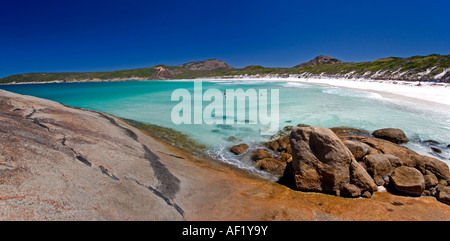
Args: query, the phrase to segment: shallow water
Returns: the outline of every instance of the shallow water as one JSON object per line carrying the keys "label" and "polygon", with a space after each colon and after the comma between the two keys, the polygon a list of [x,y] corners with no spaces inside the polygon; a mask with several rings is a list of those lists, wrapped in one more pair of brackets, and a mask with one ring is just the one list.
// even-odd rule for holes
{"label": "shallow water", "polygon": [[[379,94],[361,91],[351,90],[332,87],[299,83],[229,80],[231,81],[213,81],[203,82],[203,93],[209,89],[217,89],[223,92],[229,89],[269,89],[279,89],[279,130],[288,125],[306,124],[325,127],[348,126],[373,131],[377,129],[390,127],[402,129],[411,140],[406,146],[418,153],[438,157],[450,165],[450,151],[447,147],[450,142],[450,112],[443,110],[436,110],[415,104],[382,98]],[[175,125],[171,120],[172,108],[180,102],[170,101],[173,90],[180,88],[187,89],[193,96],[194,90],[194,81],[129,81],[127,82],[35,84],[17,85],[0,85],[0,89],[53,100],[72,106],[92,109],[109,113],[121,117],[171,128],[186,134],[199,142],[208,146],[210,155],[223,161],[263,175],[265,173],[255,169],[250,161],[243,160],[235,156],[228,151],[229,146],[244,142],[255,148],[259,142],[267,140],[270,136],[262,136],[259,131],[268,125],[244,123],[205,125],[207,124],[187,124]],[[248,106],[234,106],[235,110],[248,110]],[[431,146],[439,149],[443,152],[439,154],[430,150]],[[434,144],[424,143],[425,140],[433,140],[443,144]],[[226,118],[225,114],[213,117],[220,119]],[[211,102],[204,101],[203,108]]]}

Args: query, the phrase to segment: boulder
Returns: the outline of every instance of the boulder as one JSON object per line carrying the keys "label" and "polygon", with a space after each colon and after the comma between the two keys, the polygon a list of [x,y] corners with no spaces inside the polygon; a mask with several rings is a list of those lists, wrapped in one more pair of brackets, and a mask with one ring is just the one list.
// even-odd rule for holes
{"label": "boulder", "polygon": [[266,150],[262,148],[259,148],[255,150],[252,152],[251,160],[255,161],[266,158],[271,158],[273,157],[271,153],[270,153]]}
{"label": "boulder", "polygon": [[[312,191],[329,193],[339,195],[342,185],[353,182],[357,183],[359,182],[364,183],[368,181],[351,180],[351,176],[359,177],[364,175],[351,175],[351,166],[352,162],[356,164],[353,165],[353,169],[364,172],[363,168],[359,166],[351,153],[340,139],[330,129],[319,127],[297,127],[292,130],[290,137],[290,142],[292,150],[292,157],[293,157],[291,170],[284,172],[292,175],[297,189],[305,191]],[[370,178],[366,172],[365,176]]]}
{"label": "boulder", "polygon": [[351,183],[355,184],[357,186],[361,189],[366,191],[371,192],[377,191],[377,186],[373,179],[372,178],[368,173],[364,167],[358,162],[354,160],[350,163],[350,177]]}
{"label": "boulder", "polygon": [[241,144],[239,144],[231,147],[230,150],[230,151],[236,155],[239,155],[244,153],[248,150],[249,146],[247,144],[243,143]]}
{"label": "boulder", "polygon": [[438,179],[449,180],[450,180],[450,172],[449,168],[446,163],[443,162],[434,158],[426,156],[421,156],[422,162],[423,160],[425,170],[427,170],[434,174]]}
{"label": "boulder", "polygon": [[282,129],[285,131],[293,131],[291,130],[295,127],[290,125],[288,126],[286,126]]}
{"label": "boulder", "polygon": [[263,143],[265,147],[271,150],[279,152],[285,152],[291,154],[292,152],[289,139],[289,134],[285,134],[287,135],[283,135],[276,139],[271,139],[270,141],[266,142]]}
{"label": "boulder", "polygon": [[437,189],[437,193],[436,196],[437,200],[444,203],[448,205],[450,205],[450,186],[441,186]]}
{"label": "boulder", "polygon": [[395,128],[385,128],[383,129],[375,130],[372,134],[374,137],[387,140],[397,144],[405,143],[409,141],[405,134],[402,130]]}
{"label": "boulder", "polygon": [[425,175],[424,176],[425,184],[425,188],[428,189],[429,189],[436,186],[439,182],[438,178],[430,171],[427,170]]}
{"label": "boulder", "polygon": [[394,189],[400,193],[407,195],[416,196],[420,196],[425,189],[425,181],[423,176],[420,171],[414,168],[405,166],[401,166],[394,169],[393,173],[391,175],[391,181]]}
{"label": "boulder", "polygon": [[282,175],[284,170],[286,167],[286,163],[283,162],[273,158],[265,158],[257,161],[256,162],[254,165],[256,167],[262,170],[264,170],[272,173],[278,176],[280,176]]}
{"label": "boulder", "polygon": [[375,154],[371,155],[367,155],[362,159],[366,167],[367,172],[371,175],[377,185],[380,186],[384,185],[386,180],[388,180],[388,176],[391,174],[395,167],[398,167],[402,165],[401,160],[397,157],[392,155],[386,154]]}
{"label": "boulder", "polygon": [[389,154],[398,157],[402,161],[402,165],[413,167],[419,170],[422,174],[426,174],[426,170],[431,171],[439,179],[450,180],[450,172],[449,168],[446,163],[432,157],[417,154],[417,153],[403,146],[393,143],[389,141],[376,138],[367,137],[351,135],[341,135],[340,138],[344,140],[348,140],[357,141],[367,144],[370,148],[370,154]]}
{"label": "boulder", "polygon": [[358,186],[352,184],[346,183],[341,186],[340,192],[340,196],[345,197],[351,198],[355,198],[361,196],[361,189],[357,187]]}
{"label": "boulder", "polygon": [[352,140],[345,140],[344,143],[347,148],[348,148],[355,158],[358,161],[362,160],[363,157],[368,154],[370,147],[366,144],[358,141]]}
{"label": "boulder", "polygon": [[281,153],[280,157],[279,159],[284,162],[288,162],[292,161],[292,155],[288,153]]}
{"label": "boulder", "polygon": [[264,142],[263,145],[267,148],[274,151],[278,151],[280,146],[277,140],[271,140],[273,141]]}
{"label": "boulder", "polygon": [[281,152],[285,151],[284,152],[291,154],[292,152],[290,141],[290,139],[289,135],[287,136],[285,136],[279,139],[278,138],[279,147],[280,145],[279,150]]}

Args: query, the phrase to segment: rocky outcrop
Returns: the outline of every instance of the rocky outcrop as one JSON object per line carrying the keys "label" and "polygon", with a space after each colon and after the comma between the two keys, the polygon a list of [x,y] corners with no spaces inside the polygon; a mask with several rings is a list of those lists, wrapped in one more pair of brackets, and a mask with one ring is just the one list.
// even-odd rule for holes
{"label": "rocky outcrop", "polygon": [[174,74],[169,70],[168,69],[161,66],[157,66],[159,67],[153,67],[159,71],[155,73],[152,78],[154,79],[161,80],[173,79],[174,78]]}
{"label": "rocky outcrop", "polygon": [[[70,107],[47,100],[0,91],[0,220],[233,220],[424,220],[450,220],[450,207],[429,197],[422,197],[414,199],[382,193],[369,199],[352,200],[319,194],[298,192],[220,162],[202,158],[164,141],[153,138],[154,133],[137,129],[116,117],[100,112]],[[445,188],[441,188],[442,179],[435,189],[445,200]],[[350,193],[355,193],[350,185],[344,189]],[[260,159],[268,162],[260,165],[269,168],[270,160]]]}
{"label": "rocky outcrop", "polygon": [[320,55],[309,61],[295,66],[293,67],[296,68],[307,66],[314,66],[326,64],[330,64],[343,63],[343,62],[335,58],[329,56],[321,55]]}
{"label": "rocky outcrop", "polygon": [[395,143],[400,144],[408,142],[409,140],[403,131],[399,129],[395,128],[387,128],[383,129],[375,130],[372,134],[374,137],[387,140],[392,142]]}
{"label": "rocky outcrop", "polygon": [[[437,196],[438,185],[447,186],[450,179],[449,167],[443,162],[431,157],[420,155],[415,152],[395,143],[400,139],[404,139],[402,130],[394,130],[396,139],[391,138],[390,141],[372,137],[369,132],[349,127],[323,128],[317,127],[295,128],[289,127],[272,137],[270,141],[262,143],[265,147],[274,152],[274,156],[285,163],[286,168],[279,182],[294,189],[306,191],[322,192],[349,197],[361,196],[370,197],[372,192],[376,190],[378,186],[383,186],[393,193],[412,196],[423,195]],[[415,189],[404,184],[407,180],[397,180],[404,168],[396,170],[400,167],[405,167],[415,174],[416,180],[421,180]],[[391,175],[397,170],[393,180]],[[285,141],[290,138],[290,142]]]}
{"label": "rocky outcrop", "polygon": [[123,219],[144,220],[184,220],[184,211],[175,200],[180,189],[180,179],[166,165],[168,160],[177,158],[167,157],[161,158],[153,142],[118,119],[100,112],[67,107],[58,103],[32,97],[25,97],[0,90],[0,207],[1,219],[38,220],[115,220]]}
{"label": "rocky outcrop", "polygon": [[213,70],[222,69],[226,70],[233,69],[233,67],[232,67],[223,61],[216,59],[207,59],[209,60],[199,61],[194,61],[180,65],[179,67],[181,67],[196,71],[197,70]]}
{"label": "rocky outcrop", "polygon": [[[361,162],[371,176],[378,185],[382,185],[394,193],[399,193],[403,195],[409,195],[413,196],[422,195],[427,195],[436,196],[436,188],[439,182],[446,186],[450,177],[449,167],[443,162],[437,159],[427,156],[421,155],[391,141],[366,136],[342,134],[338,137],[345,142],[349,140],[360,145],[364,144],[369,146],[369,152],[363,157]],[[407,181],[411,182],[415,181],[421,184],[416,184],[414,190],[410,192],[408,185],[401,185],[393,181],[392,176],[394,171],[398,169],[397,174],[397,179],[405,168],[397,169],[400,167],[408,167],[409,172],[413,174],[409,175],[416,179]],[[423,183],[424,188],[421,188]]]}
{"label": "rocky outcrop", "polygon": [[358,188],[372,192],[376,190],[376,186],[371,179],[360,179],[367,175],[358,172],[365,172],[364,168],[358,168],[358,164],[353,156],[343,143],[330,129],[318,127],[302,127],[293,129],[290,136],[290,140],[293,156],[291,173],[295,181],[295,185],[298,190],[330,193],[339,195],[342,187],[346,184],[356,183],[361,184]]}

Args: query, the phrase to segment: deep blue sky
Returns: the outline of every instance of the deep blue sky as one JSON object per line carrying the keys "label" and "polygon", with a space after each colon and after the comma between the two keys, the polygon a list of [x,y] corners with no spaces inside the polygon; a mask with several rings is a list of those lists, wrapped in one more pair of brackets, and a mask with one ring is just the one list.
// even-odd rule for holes
{"label": "deep blue sky", "polygon": [[368,61],[389,56],[407,57],[415,55],[450,54],[450,0],[422,1],[411,0],[399,1],[393,0],[361,1],[346,0],[336,1],[282,1],[209,0],[205,1],[187,0],[181,1],[169,0],[151,1],[117,0],[99,1],[69,0],[41,1],[1,0],[0,5],[0,77],[19,73],[75,71],[100,71],[153,66],[157,64],[176,65],[195,60],[219,58],[235,67],[244,67],[253,63],[269,67],[291,67],[321,54],[329,55],[348,62]]}

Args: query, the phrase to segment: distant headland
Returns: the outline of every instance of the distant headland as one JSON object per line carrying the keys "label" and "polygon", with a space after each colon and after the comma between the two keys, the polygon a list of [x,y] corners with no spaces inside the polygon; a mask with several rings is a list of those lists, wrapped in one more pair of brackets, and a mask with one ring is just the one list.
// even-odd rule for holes
{"label": "distant headland", "polygon": [[99,72],[72,72],[50,73],[29,73],[12,75],[0,79],[0,84],[13,83],[58,82],[79,82],[102,81],[145,80],[189,79],[202,78],[230,78],[246,76],[287,78],[292,77],[304,78],[331,77],[352,79],[354,78],[392,80],[450,82],[450,55],[431,54],[426,56],[415,56],[406,58],[394,57],[383,58],[367,62],[345,62],[329,56],[320,55],[309,61],[302,63],[290,68],[265,67],[258,65],[252,65],[242,68],[235,68],[218,59],[209,59],[201,61],[194,61],[176,66],[160,65],[144,68]]}

